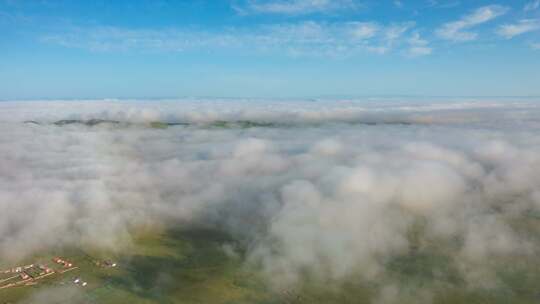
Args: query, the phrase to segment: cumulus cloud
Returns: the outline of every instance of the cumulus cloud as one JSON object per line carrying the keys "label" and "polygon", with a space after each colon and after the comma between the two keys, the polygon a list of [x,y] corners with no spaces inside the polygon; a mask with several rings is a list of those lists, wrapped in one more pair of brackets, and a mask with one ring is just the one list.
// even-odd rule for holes
{"label": "cumulus cloud", "polygon": [[435,31],[436,35],[443,39],[458,42],[462,42],[476,40],[479,35],[475,32],[467,31],[467,30],[492,20],[505,14],[508,10],[508,8],[498,5],[491,5],[478,8],[470,14],[464,16],[459,20],[447,23],[443,25]]}
{"label": "cumulus cloud", "polygon": [[[133,230],[158,224],[167,227],[203,225],[226,231],[246,249],[244,264],[261,270],[271,286],[292,288],[306,276],[335,284],[355,275],[372,283],[391,279],[390,261],[418,251],[441,250],[469,287],[481,282],[497,284],[497,267],[517,257],[534,257],[538,252],[533,231],[515,225],[540,212],[540,136],[540,109],[534,102],[482,101],[455,100],[451,102],[351,101],[198,101],[141,102],[97,101],[72,102],[2,102],[0,106],[0,258],[14,261],[41,250],[63,244],[91,246],[121,251],[129,248]],[[379,293],[383,303],[406,292],[402,281],[390,281]],[[127,124],[104,123],[92,126],[81,124],[54,125],[60,119],[86,120],[91,119],[118,120]],[[148,122],[155,121],[185,123],[164,129],[150,128]],[[250,121],[252,127],[225,125],[223,121]],[[421,299],[431,298],[428,289]]]}
{"label": "cumulus cloud", "polygon": [[505,24],[500,26],[497,31],[497,34],[507,39],[510,39],[516,36],[535,31],[540,30],[540,19],[523,19],[514,24]]}

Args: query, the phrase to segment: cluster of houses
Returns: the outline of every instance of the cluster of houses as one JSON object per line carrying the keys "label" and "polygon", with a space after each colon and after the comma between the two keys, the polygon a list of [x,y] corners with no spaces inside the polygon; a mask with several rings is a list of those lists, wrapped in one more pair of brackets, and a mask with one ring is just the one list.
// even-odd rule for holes
{"label": "cluster of houses", "polygon": [[66,268],[70,268],[74,266],[73,265],[72,263],[62,259],[59,257],[55,257],[54,259],[53,257],[53,262],[54,262]]}
{"label": "cluster of houses", "polygon": [[[36,284],[36,281],[54,274],[62,274],[77,268],[73,263],[60,257],[55,257],[51,260],[61,267],[55,266],[54,269],[44,264],[31,264],[23,266],[14,267],[4,271],[0,271],[0,289],[1,289],[19,286],[23,286]],[[94,261],[97,267],[113,268],[118,265],[114,262],[107,260],[103,261]],[[79,278],[73,278],[73,284],[84,287],[89,284]]]}
{"label": "cluster of houses", "polygon": [[43,278],[56,273],[63,273],[70,270],[75,269],[73,263],[66,261],[60,258],[56,257],[52,261],[60,265],[65,269],[61,270],[56,270],[43,264],[32,264],[21,266],[16,267],[0,272],[0,289],[8,288],[18,286],[26,285],[30,285],[36,281]]}
{"label": "cluster of houses", "polygon": [[106,268],[113,268],[117,266],[118,265],[114,262],[107,260],[103,261],[95,261],[96,266]]}
{"label": "cluster of houses", "polygon": [[53,274],[56,272],[53,269],[45,265],[39,264],[31,264],[29,265],[16,267],[3,272],[3,277],[0,281],[0,289],[24,285],[28,285],[33,282]]}

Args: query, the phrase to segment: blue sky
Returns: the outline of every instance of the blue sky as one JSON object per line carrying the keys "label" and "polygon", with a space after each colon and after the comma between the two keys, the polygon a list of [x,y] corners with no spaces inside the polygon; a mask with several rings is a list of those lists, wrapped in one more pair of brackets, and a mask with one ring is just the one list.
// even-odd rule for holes
{"label": "blue sky", "polygon": [[0,0],[0,99],[81,98],[149,98],[194,96],[205,97],[260,97],[266,98],[395,95],[452,96],[540,96],[540,0],[507,1],[459,0],[272,0],[110,1]]}

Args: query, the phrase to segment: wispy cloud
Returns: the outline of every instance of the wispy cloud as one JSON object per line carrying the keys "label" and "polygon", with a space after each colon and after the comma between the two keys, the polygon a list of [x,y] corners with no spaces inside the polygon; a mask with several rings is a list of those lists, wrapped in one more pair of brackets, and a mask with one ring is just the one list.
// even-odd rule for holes
{"label": "wispy cloud", "polygon": [[155,30],[153,29],[131,29],[115,27],[101,26],[90,28],[73,28],[67,31],[61,33],[44,35],[40,40],[47,43],[55,44],[66,47],[86,49],[99,52],[139,50],[144,51],[160,51],[175,52],[210,47],[232,47],[242,42],[233,33],[223,32],[218,35],[209,32],[172,29]]}
{"label": "wispy cloud", "polygon": [[425,56],[431,54],[433,50],[429,45],[428,41],[422,38],[418,32],[414,32],[410,38],[409,37],[408,43],[410,46],[407,50],[407,55],[411,57]]}
{"label": "wispy cloud", "polygon": [[270,1],[250,0],[238,5],[233,6],[240,14],[275,14],[298,15],[316,13],[323,13],[337,11],[347,9],[353,9],[359,7],[358,3],[352,0],[274,0]]}
{"label": "wispy cloud", "polygon": [[375,43],[366,43],[365,48],[368,52],[379,54],[385,54],[390,52],[400,46],[404,47],[402,46],[407,43],[404,35],[409,31],[415,26],[415,22],[406,22],[404,23],[394,24],[386,26],[387,27],[378,26],[378,35]]}
{"label": "wispy cloud", "polygon": [[415,24],[414,22],[405,22],[407,23],[396,24],[392,25],[386,29],[385,34],[385,39],[390,43],[392,43],[403,36],[403,34],[416,25]]}
{"label": "wispy cloud", "polygon": [[179,29],[152,30],[119,28],[115,27],[77,28],[61,33],[46,35],[40,39],[44,42],[74,48],[78,48],[101,52],[120,51],[166,52],[231,50],[236,50],[248,52],[272,52],[280,55],[305,56],[346,57],[364,51],[379,53],[387,53],[395,49],[409,45],[404,35],[416,25],[412,22],[385,25],[374,22],[338,22],[334,23],[306,21],[302,22],[261,25],[250,29],[240,28],[231,28],[219,32]]}
{"label": "wispy cloud", "polygon": [[489,6],[480,7],[470,14],[464,16],[460,19],[456,21],[445,23],[435,31],[436,35],[443,39],[450,40],[456,42],[462,42],[475,40],[478,38],[478,34],[467,30],[479,25],[490,21],[505,14],[508,10],[508,8],[498,5],[491,5]]}
{"label": "wispy cloud", "polygon": [[408,55],[411,57],[426,56],[431,54],[432,52],[432,48],[423,46],[414,46],[408,49]]}
{"label": "wispy cloud", "polygon": [[352,37],[359,39],[368,39],[373,37],[380,31],[380,27],[376,23],[370,22],[359,22],[357,23],[351,23],[351,33]]}
{"label": "wispy cloud", "polygon": [[459,6],[461,4],[460,1],[448,0],[428,0],[428,7],[441,8],[451,8]]}
{"label": "wispy cloud", "polygon": [[526,3],[523,9],[525,11],[530,11],[538,9],[540,6],[540,0],[536,0]]}
{"label": "wispy cloud", "polygon": [[532,49],[536,50],[540,50],[540,42],[536,42],[538,43],[531,43],[530,45]]}
{"label": "wispy cloud", "polygon": [[19,13],[0,11],[0,24],[27,24],[33,19],[27,16],[26,16]]}
{"label": "wispy cloud", "polygon": [[500,26],[497,31],[497,34],[507,39],[510,39],[516,36],[526,33],[534,31],[540,30],[540,19],[524,19],[512,24],[505,24]]}

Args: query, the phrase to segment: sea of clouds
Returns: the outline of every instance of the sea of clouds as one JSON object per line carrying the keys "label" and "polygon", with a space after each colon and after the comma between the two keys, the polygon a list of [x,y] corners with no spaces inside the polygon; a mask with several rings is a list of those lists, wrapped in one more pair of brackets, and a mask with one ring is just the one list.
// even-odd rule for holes
{"label": "sea of clouds", "polygon": [[[527,229],[519,229],[517,223],[530,221],[532,216],[540,214],[540,106],[529,100],[452,100],[434,101],[369,100],[313,101],[192,100],[168,101],[40,101],[0,102],[0,259],[16,261],[37,251],[61,244],[83,245],[116,250],[129,248],[132,230],[157,224],[213,227],[224,230],[237,241],[226,248],[229,253],[240,246],[245,250],[245,264],[259,267],[273,286],[294,286],[306,275],[323,281],[336,282],[357,274],[369,281],[385,276],[387,261],[433,243],[452,244],[450,259],[470,286],[497,284],[496,261],[533,258],[538,252],[538,235]],[[92,126],[78,124],[59,126],[52,123],[65,119],[106,119],[132,123],[127,125],[103,124]],[[246,121],[275,124],[266,126],[217,128],[207,126],[212,121]],[[161,129],[149,127],[148,122],[190,123]],[[412,244],[410,233],[420,222],[422,227],[421,239]]]}

